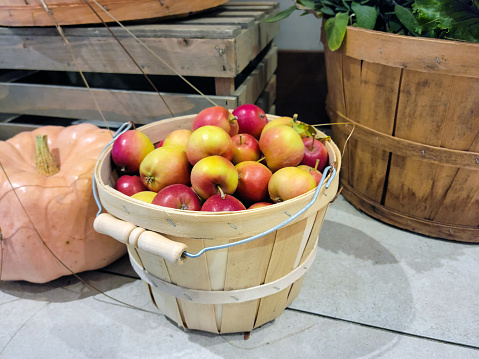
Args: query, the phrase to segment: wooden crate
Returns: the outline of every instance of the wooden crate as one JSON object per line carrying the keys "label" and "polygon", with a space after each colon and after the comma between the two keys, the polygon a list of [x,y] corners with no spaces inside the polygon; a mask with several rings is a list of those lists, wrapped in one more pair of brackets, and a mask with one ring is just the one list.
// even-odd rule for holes
{"label": "wooden crate", "polygon": [[[277,59],[277,50],[272,42],[279,30],[279,23],[266,23],[262,19],[277,12],[280,6],[275,2],[229,2],[213,11],[183,19],[161,23],[128,25],[130,30],[179,73],[193,83],[218,105],[233,108],[241,104],[259,102],[266,112],[270,112],[274,102]],[[129,121],[143,124],[174,116],[196,113],[213,104],[180,81],[181,85],[169,86],[178,82],[178,76],[120,27],[112,27],[114,33],[156,85],[171,110],[171,113],[134,63],[105,27],[99,25],[86,27],[64,27],[64,33],[71,46],[79,67],[93,85],[91,90],[108,122],[114,125]],[[80,79],[78,69],[62,39],[55,28],[0,28],[0,90],[0,113],[79,119],[101,124],[102,119],[88,90]],[[109,86],[113,82],[120,83],[120,87],[113,88]],[[135,89],[132,84],[142,84]]]}
{"label": "wooden crate", "polygon": [[354,126],[343,160],[341,179],[344,196],[356,207],[376,218],[401,228],[430,236],[459,241],[479,242],[479,44],[442,40],[409,37],[349,27],[344,43],[339,50],[332,52],[326,49],[326,64],[328,85],[327,108],[332,122],[348,124],[332,126],[334,139],[341,149]]}

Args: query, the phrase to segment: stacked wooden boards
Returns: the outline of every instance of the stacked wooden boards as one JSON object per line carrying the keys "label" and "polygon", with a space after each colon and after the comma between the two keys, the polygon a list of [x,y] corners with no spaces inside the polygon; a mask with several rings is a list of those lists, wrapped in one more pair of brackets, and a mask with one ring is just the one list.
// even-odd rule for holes
{"label": "stacked wooden boards", "polygon": [[[63,31],[71,47],[75,61],[55,28],[0,28],[0,68],[13,70],[3,74],[4,82],[0,76],[0,108],[2,113],[60,117],[100,122],[102,119],[91,96],[96,98],[107,121],[115,123],[130,121],[142,124],[169,117],[198,112],[212,103],[185,85],[188,91],[176,91],[169,84],[179,80],[178,73],[201,84],[202,80],[212,84],[210,90],[204,90],[198,86],[216,104],[232,108],[244,103],[260,102],[265,111],[271,112],[274,101],[276,84],[277,51],[272,42],[279,30],[279,23],[267,23],[262,21],[268,16],[277,12],[280,6],[274,2],[233,2],[219,7],[214,11],[184,19],[160,23],[127,26],[126,28],[154,52],[150,52],[124,29],[117,26],[110,28],[146,74],[152,77],[157,76],[158,80],[153,79],[167,105],[148,84],[138,68],[111,33],[102,25],[87,27],[65,27]],[[96,79],[108,78],[97,86],[92,86],[91,94],[78,76],[80,69],[93,84]],[[140,91],[128,86],[133,78],[146,84]],[[111,88],[118,79],[125,79],[123,88]],[[56,78],[62,79],[54,83],[49,83]],[[166,64],[159,60],[158,55]]]}
{"label": "stacked wooden boards", "polygon": [[[99,157],[94,174],[102,206],[107,213],[121,221],[110,226],[111,232],[105,231],[100,232],[107,234],[122,232],[126,234],[115,238],[127,243],[131,261],[135,270],[147,284],[152,299],[161,312],[182,327],[216,333],[248,332],[280,316],[284,310],[299,294],[304,275],[314,259],[318,238],[329,203],[336,197],[340,177],[332,172],[324,173],[325,182],[315,197],[315,190],[284,202],[257,209],[233,212],[220,212],[216,213],[185,211],[156,206],[132,199],[112,189],[117,175],[112,167],[110,158],[111,146]],[[159,241],[148,241],[144,233],[159,233],[172,241],[186,245],[189,253],[196,254],[205,248],[233,243],[266,232],[265,236],[231,247],[208,251],[195,258],[187,258],[184,263],[164,260],[158,253]],[[190,115],[152,123],[138,128],[157,143],[174,129],[190,128],[195,115]],[[341,166],[340,152],[334,142],[326,140],[325,145],[328,152],[330,165],[337,169]],[[276,228],[290,217],[291,221],[280,228]],[[331,181],[330,187],[324,188],[327,181]],[[267,114],[270,120],[278,117]]]}
{"label": "stacked wooden boards", "polygon": [[344,195],[353,205],[374,217],[395,226],[433,237],[479,243],[479,44],[401,36],[349,27],[343,47],[334,52],[326,50],[326,62],[328,86],[327,108],[332,122],[344,124],[333,125],[334,139],[341,148],[352,131],[344,156],[341,180]]}

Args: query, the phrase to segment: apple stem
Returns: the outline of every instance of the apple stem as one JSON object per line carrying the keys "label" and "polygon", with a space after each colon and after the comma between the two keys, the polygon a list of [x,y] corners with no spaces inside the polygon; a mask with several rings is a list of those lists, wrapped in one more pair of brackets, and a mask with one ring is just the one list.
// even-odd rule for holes
{"label": "apple stem", "polygon": [[311,151],[312,152],[314,148],[314,139],[315,138],[311,137],[312,138],[311,145],[309,149],[309,151]]}
{"label": "apple stem", "polygon": [[222,199],[225,199],[226,195],[223,191],[220,185],[216,185],[216,187],[219,192]]}
{"label": "apple stem", "polygon": [[134,122],[133,121],[129,121],[129,122],[132,126],[134,131],[135,129],[136,131],[136,127]]}
{"label": "apple stem", "polygon": [[241,134],[239,135],[240,143],[238,144],[242,145],[243,143],[243,139]]}
{"label": "apple stem", "polygon": [[293,121],[296,122],[298,118],[298,114],[294,114],[293,117]]}
{"label": "apple stem", "polygon": [[316,159],[316,161],[314,169],[317,170],[319,163],[320,160],[318,159]]}
{"label": "apple stem", "polygon": [[255,162],[258,162],[259,163],[265,159],[265,157],[261,157],[260,159]]}
{"label": "apple stem", "polygon": [[154,176],[145,176],[145,181],[146,179],[147,184],[149,184],[153,182],[154,182],[155,178]]}

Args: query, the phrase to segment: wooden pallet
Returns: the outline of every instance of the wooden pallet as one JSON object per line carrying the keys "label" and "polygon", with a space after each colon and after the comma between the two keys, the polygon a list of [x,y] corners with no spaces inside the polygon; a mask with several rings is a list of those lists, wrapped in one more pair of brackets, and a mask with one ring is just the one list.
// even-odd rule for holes
{"label": "wooden pallet", "polygon": [[[233,108],[244,103],[259,103],[265,111],[271,112],[275,97],[277,57],[277,50],[272,43],[279,30],[279,24],[263,22],[266,17],[276,13],[279,7],[277,2],[230,2],[211,12],[169,22],[130,25],[126,27],[152,49],[176,71],[202,88],[206,86],[205,94],[218,105]],[[67,118],[101,122],[101,117],[95,106],[91,94],[79,78],[79,71],[62,39],[55,28],[0,28],[0,68],[12,70],[0,72],[0,113]],[[158,94],[148,84],[141,72],[106,28],[102,26],[64,28],[65,35],[72,47],[74,56],[79,67],[96,86],[92,86],[92,92],[108,122],[117,123],[132,121],[142,124],[173,116]],[[178,76],[120,27],[112,27],[113,32],[141,67],[144,72],[155,81],[163,97],[175,116],[196,113],[212,104],[208,100],[188,88],[188,92],[176,91],[169,83],[178,82]],[[121,88],[112,88],[108,82],[112,79],[122,82]],[[137,89],[128,87],[130,82],[143,82],[143,88]],[[48,81],[56,78],[61,79],[52,83]]]}

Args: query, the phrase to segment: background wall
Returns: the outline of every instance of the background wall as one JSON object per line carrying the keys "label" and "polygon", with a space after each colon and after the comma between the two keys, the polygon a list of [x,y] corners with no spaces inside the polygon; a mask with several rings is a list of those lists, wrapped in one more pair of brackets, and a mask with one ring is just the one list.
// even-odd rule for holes
{"label": "background wall", "polygon": [[[311,14],[300,16],[303,13],[299,10],[294,12],[287,19],[280,21],[280,33],[275,39],[276,46],[281,50],[295,50],[318,51],[324,50],[320,40],[321,19],[317,19]],[[295,3],[291,0],[272,0],[278,2],[280,5],[280,11],[288,8]],[[238,0],[241,1],[253,1],[251,0]]]}
{"label": "background wall", "polygon": [[[321,19],[317,19],[311,14],[301,16],[302,12],[298,10],[280,22],[280,32],[273,41],[278,48],[277,88],[276,99],[276,115],[292,117],[294,114],[298,114],[300,120],[312,124],[322,124],[329,123],[329,119],[325,110],[327,87],[323,47],[320,41]],[[280,12],[294,4],[293,0],[272,0],[280,3]],[[322,127],[323,132],[330,129]],[[238,0],[242,1],[252,1],[250,0]]]}

